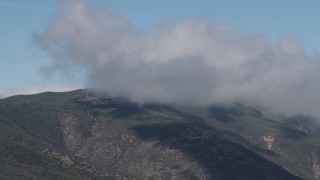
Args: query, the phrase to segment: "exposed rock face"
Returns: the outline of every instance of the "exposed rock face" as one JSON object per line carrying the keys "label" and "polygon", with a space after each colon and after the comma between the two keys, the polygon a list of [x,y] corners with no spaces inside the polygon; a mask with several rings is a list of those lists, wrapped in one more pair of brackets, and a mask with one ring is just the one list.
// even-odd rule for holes
{"label": "exposed rock face", "polygon": [[312,152],[311,157],[313,163],[312,167],[313,167],[314,176],[316,179],[320,179],[320,166],[318,161],[318,157],[317,154],[313,153]]}
{"label": "exposed rock face", "polygon": [[60,122],[63,134],[65,145],[66,149],[67,149],[72,152],[74,152],[81,146],[82,142],[81,134],[76,131],[77,120],[76,119],[72,114],[70,110],[61,110],[61,111],[58,115]]}
{"label": "exposed rock face", "polygon": [[59,160],[63,165],[68,166],[73,165],[74,163],[68,155],[61,154],[61,153],[51,149],[46,148],[48,149],[46,149],[42,152],[44,153]]}
{"label": "exposed rock face", "polygon": [[267,149],[272,150],[273,145],[275,141],[274,137],[271,135],[264,135],[262,138],[265,143],[267,147]]}

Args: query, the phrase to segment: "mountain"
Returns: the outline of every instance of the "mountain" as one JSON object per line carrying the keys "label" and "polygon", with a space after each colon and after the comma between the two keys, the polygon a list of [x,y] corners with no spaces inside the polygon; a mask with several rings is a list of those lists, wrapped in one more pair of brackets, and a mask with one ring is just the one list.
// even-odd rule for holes
{"label": "mountain", "polygon": [[297,116],[289,118],[271,115],[257,108],[239,104],[228,107],[211,106],[205,107],[196,107],[191,104],[183,106],[179,105],[155,104],[138,105],[125,99],[106,96],[96,96],[84,90],[58,93],[48,92],[34,95],[14,96],[0,100],[0,179],[320,179],[320,135],[317,123],[310,118],[302,116]]}

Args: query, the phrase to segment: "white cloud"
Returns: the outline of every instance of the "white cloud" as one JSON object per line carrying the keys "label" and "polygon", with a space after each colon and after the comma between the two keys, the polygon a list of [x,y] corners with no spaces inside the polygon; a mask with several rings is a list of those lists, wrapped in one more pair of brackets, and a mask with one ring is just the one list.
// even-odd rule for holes
{"label": "white cloud", "polygon": [[71,69],[85,69],[88,73],[87,86],[115,95],[126,96],[137,102],[148,102],[153,101],[169,103],[189,103],[202,105],[238,102],[257,104],[279,111],[287,113],[301,113],[319,115],[320,99],[318,95],[320,87],[320,76],[319,57],[309,56],[299,42],[289,38],[271,42],[262,34],[243,35],[230,26],[222,24],[214,25],[207,19],[200,20],[190,18],[172,25],[163,23],[150,32],[143,33],[135,31],[131,24],[124,19],[108,12],[104,9],[88,3],[88,1],[65,0],[61,2],[59,14],[47,27],[44,32],[35,35],[35,39],[39,46],[54,58],[51,69],[72,73]]}

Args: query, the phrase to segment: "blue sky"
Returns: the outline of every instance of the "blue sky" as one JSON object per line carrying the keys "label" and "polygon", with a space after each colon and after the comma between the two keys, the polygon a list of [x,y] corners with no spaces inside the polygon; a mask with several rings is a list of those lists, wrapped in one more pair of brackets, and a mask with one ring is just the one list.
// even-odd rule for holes
{"label": "blue sky", "polygon": [[[286,37],[295,37],[300,39],[309,52],[314,53],[320,51],[320,22],[319,24],[320,15],[319,11],[320,5],[320,0],[310,0],[306,1],[298,0],[284,0],[280,1],[274,0],[263,1],[251,0],[232,1],[230,0],[204,0],[200,1],[192,0],[164,0],[160,1],[152,0],[92,0],[93,3],[98,4],[106,8],[112,12],[123,17],[133,24],[136,29],[140,31],[148,31],[154,28],[162,21],[167,21],[174,23],[177,21],[192,17],[197,18],[209,18],[215,23],[224,23],[234,27],[244,34],[258,33],[262,33],[273,40]],[[82,83],[75,79],[64,78],[63,75],[56,74],[48,78],[41,75],[40,70],[43,66],[48,65],[50,61],[49,57],[35,46],[32,40],[32,35],[36,32],[41,32],[57,13],[57,0],[0,0],[0,49],[0,92],[12,89],[27,87],[44,87],[78,85]]]}

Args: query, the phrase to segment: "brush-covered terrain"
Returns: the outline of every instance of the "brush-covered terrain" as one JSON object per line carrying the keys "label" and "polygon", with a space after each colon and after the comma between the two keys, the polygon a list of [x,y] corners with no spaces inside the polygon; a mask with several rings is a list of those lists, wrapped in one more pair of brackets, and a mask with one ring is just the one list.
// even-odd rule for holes
{"label": "brush-covered terrain", "polygon": [[138,105],[124,99],[105,96],[95,96],[83,90],[71,91],[73,92],[53,93],[49,92],[33,95],[11,97],[0,100],[0,179],[247,179],[320,179],[320,131],[313,119],[304,116],[286,117],[276,116],[246,105],[235,104],[231,107],[210,106],[206,107],[196,107],[191,104],[183,106],[160,104],[152,104]]}

